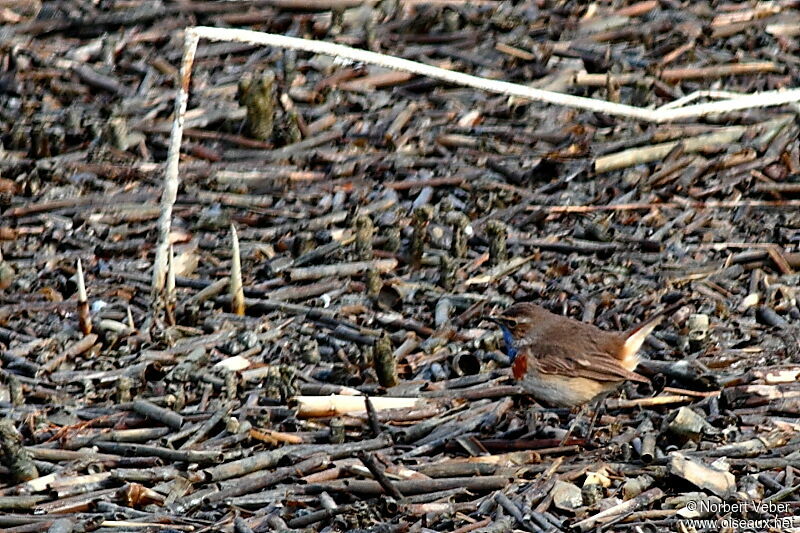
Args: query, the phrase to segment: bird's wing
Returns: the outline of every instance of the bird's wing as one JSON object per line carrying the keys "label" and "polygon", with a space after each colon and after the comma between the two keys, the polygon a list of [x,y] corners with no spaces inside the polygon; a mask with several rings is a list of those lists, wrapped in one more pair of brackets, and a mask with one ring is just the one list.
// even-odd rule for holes
{"label": "bird's wing", "polygon": [[616,381],[627,380],[647,382],[648,380],[642,376],[623,367],[618,360],[604,351],[589,349],[580,350],[581,353],[575,353],[566,349],[563,345],[542,341],[527,346],[528,364],[534,366],[540,372],[546,374],[553,374],[591,379],[599,381]]}

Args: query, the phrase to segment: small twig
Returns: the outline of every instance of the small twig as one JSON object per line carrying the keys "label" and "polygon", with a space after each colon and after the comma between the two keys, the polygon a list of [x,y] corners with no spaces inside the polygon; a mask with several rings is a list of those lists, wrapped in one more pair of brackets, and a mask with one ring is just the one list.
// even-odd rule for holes
{"label": "small twig", "polygon": [[377,463],[371,455],[364,451],[360,451],[357,456],[359,460],[363,463],[372,474],[375,479],[382,487],[386,494],[398,500],[402,499],[403,495],[388,478],[382,468]]}
{"label": "small twig", "polygon": [[372,403],[371,399],[366,395],[364,399],[366,409],[367,417],[370,427],[374,437],[376,437],[381,434],[381,429],[380,424],[377,417],[377,413]]}
{"label": "small twig", "polygon": [[77,312],[79,320],[80,331],[85,335],[91,334],[92,326],[90,312],[84,277],[81,260],[79,258],[77,262],[77,279],[78,301]]}
{"label": "small twig", "polygon": [[164,303],[165,311],[165,316],[167,324],[171,326],[175,325],[176,287],[176,279],[174,265],[174,254],[173,245],[170,243],[168,257],[168,267],[165,291]]}
{"label": "small twig", "polygon": [[398,263],[396,259],[380,259],[382,260],[363,261],[306,267],[294,268],[288,271],[289,278],[293,281],[303,281],[314,280],[331,277],[347,277],[366,273],[369,269],[374,269],[381,273],[389,272],[395,269]]}
{"label": "small twig", "polygon": [[743,63],[735,63],[696,68],[691,67],[687,68],[676,68],[663,70],[660,75],[661,79],[671,82],[675,82],[690,79],[702,79],[717,78],[725,76],[759,73],[780,72],[779,65],[769,61],[761,61],[763,62]]}
{"label": "small twig", "polygon": [[722,100],[728,100],[738,98],[747,95],[731,91],[709,90],[705,90],[703,91],[696,91],[678,99],[672,101],[659,107],[660,110],[665,110],[683,107],[689,103],[701,98],[710,98]]}
{"label": "small twig", "polygon": [[240,316],[245,316],[245,302],[242,277],[241,267],[240,250],[238,236],[235,227],[231,224],[232,256],[232,262],[230,280],[231,312]]}

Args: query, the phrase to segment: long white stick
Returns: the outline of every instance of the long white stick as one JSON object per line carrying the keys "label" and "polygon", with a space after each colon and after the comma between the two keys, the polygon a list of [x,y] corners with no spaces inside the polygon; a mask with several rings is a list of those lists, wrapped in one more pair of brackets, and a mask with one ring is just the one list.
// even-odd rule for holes
{"label": "long white stick", "polygon": [[649,109],[560,93],[497,80],[492,80],[404,59],[332,43],[238,29],[202,27],[187,28],[187,34],[217,41],[234,41],[273,46],[335,56],[429,77],[455,84],[526,99],[658,123],[680,119],[758,107],[768,107],[800,101],[800,89],[795,89],[763,92],[717,102],[694,105],[675,109]]}
{"label": "long white stick", "polygon": [[175,104],[174,117],[169,146],[165,172],[165,183],[161,201],[160,215],[157,223],[158,239],[154,263],[152,285],[152,304],[155,310],[161,300],[161,292],[164,287],[168,265],[167,261],[170,243],[171,219],[173,206],[176,200],[179,184],[179,165],[180,149],[183,132],[184,120],[187,107],[191,70],[200,36],[187,32],[185,37],[184,48],[178,91]]}

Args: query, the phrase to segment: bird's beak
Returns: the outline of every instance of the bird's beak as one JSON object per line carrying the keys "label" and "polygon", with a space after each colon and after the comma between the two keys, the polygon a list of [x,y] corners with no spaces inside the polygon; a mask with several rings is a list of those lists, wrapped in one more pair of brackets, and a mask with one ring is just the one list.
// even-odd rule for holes
{"label": "bird's beak", "polygon": [[518,322],[515,318],[506,316],[502,313],[498,314],[488,315],[482,315],[481,318],[482,320],[486,320],[494,323],[504,329],[510,330],[517,326]]}

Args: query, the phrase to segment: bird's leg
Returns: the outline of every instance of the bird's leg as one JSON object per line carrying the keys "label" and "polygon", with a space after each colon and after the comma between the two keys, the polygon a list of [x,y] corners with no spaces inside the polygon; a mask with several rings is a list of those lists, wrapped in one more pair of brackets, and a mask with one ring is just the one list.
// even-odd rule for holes
{"label": "bird's leg", "polygon": [[579,422],[586,409],[585,405],[574,411],[575,417],[572,422],[571,422],[567,431],[560,443],[559,446],[565,446]]}
{"label": "bird's leg", "polygon": [[604,393],[599,396],[592,404],[594,411],[589,427],[587,431],[586,439],[586,443],[589,444],[592,442],[592,436],[595,425],[600,415],[605,409],[605,401],[607,398],[609,393]]}
{"label": "bird's leg", "polygon": [[586,435],[585,444],[590,444],[592,439],[592,433],[597,420],[603,410],[608,393],[604,393],[599,396],[589,404],[586,404],[579,408],[574,419],[570,425],[566,434],[561,441],[560,446],[565,446],[574,431],[582,417],[590,408],[594,411]]}

